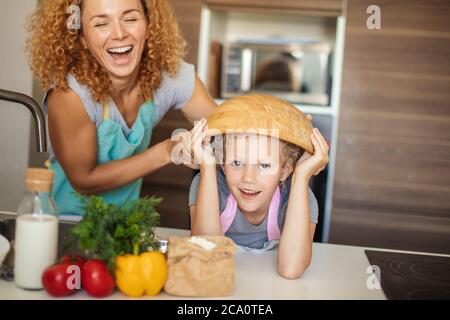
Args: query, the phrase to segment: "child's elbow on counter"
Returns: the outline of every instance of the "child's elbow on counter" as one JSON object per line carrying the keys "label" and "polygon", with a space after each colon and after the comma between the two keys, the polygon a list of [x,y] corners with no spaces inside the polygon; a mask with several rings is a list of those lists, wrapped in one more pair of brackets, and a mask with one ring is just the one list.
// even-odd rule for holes
{"label": "child's elbow on counter", "polygon": [[297,265],[291,265],[283,266],[279,264],[278,263],[277,270],[278,274],[282,277],[291,280],[293,280],[301,278],[307,268],[309,267],[311,261],[310,259],[307,261],[305,261]]}

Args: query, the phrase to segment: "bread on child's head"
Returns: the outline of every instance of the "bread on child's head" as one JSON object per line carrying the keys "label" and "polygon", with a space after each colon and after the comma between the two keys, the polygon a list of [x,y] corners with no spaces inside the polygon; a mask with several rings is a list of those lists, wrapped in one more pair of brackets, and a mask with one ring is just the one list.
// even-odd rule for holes
{"label": "bread on child's head", "polygon": [[220,133],[222,134],[230,132],[237,133],[244,133],[253,132],[268,135],[289,142],[302,148],[312,155],[314,150],[311,140],[312,128],[311,123],[299,109],[286,101],[272,96],[259,94],[250,94],[236,97],[227,100],[215,109],[208,119],[207,123],[208,127],[208,134],[213,135]]}

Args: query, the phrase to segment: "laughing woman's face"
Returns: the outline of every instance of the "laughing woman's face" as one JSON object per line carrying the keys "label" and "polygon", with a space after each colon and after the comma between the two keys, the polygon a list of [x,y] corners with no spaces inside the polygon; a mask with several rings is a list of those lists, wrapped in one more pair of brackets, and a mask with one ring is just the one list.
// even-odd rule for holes
{"label": "laughing woman's face", "polygon": [[82,39],[83,43],[94,57],[107,72],[110,76],[118,78],[126,78],[138,71],[147,38],[147,22],[144,9],[140,0],[83,0],[82,11],[82,28],[83,32]]}

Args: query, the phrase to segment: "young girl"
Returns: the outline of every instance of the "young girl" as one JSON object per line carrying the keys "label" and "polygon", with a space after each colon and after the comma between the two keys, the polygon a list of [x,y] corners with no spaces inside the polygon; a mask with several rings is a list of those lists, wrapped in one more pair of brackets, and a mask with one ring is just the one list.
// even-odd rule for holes
{"label": "young girl", "polygon": [[211,115],[208,121],[211,129],[218,129],[224,139],[223,159],[225,160],[217,171],[216,164],[221,160],[216,146],[214,155],[208,136],[213,135],[206,125],[206,120],[202,119],[194,128],[191,133],[192,148],[195,162],[199,164],[200,172],[192,181],[189,198],[191,218],[192,235],[224,235],[233,239],[238,246],[251,249],[271,249],[279,242],[279,248],[277,269],[281,276],[291,279],[299,278],[311,262],[312,245],[318,214],[317,202],[308,185],[310,178],[320,172],[328,162],[328,144],[317,129],[311,130],[311,125],[297,108],[280,99],[261,95],[247,95],[228,100]]}

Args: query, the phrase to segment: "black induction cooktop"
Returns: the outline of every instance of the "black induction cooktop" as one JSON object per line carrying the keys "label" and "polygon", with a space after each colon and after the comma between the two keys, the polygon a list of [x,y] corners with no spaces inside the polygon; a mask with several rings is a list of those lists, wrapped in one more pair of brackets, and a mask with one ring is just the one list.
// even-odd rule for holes
{"label": "black induction cooktop", "polygon": [[380,268],[381,286],[388,299],[414,300],[445,299],[450,299],[450,257],[411,254],[365,250],[367,256],[371,265],[375,265]]}

